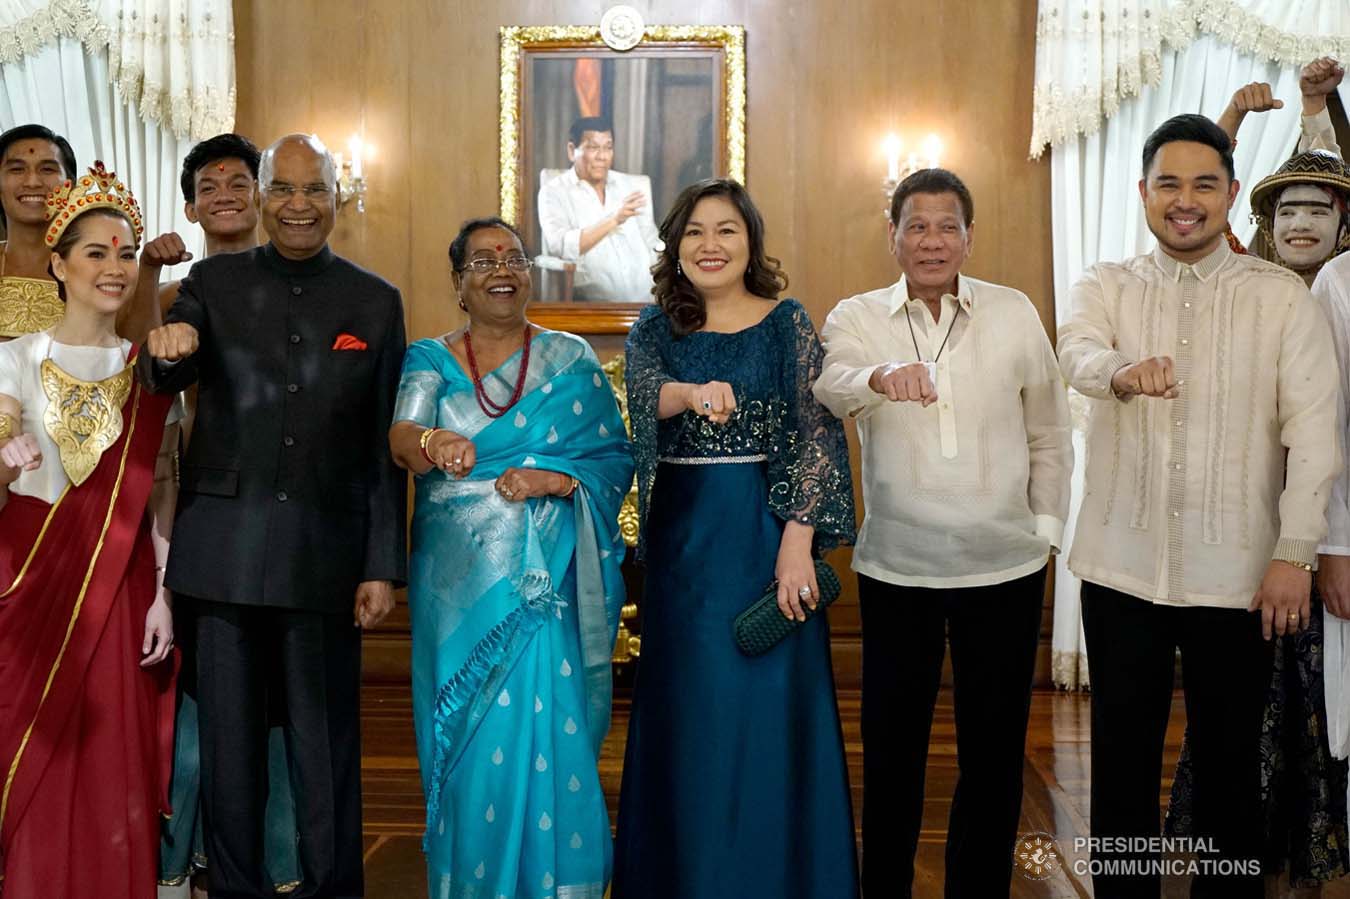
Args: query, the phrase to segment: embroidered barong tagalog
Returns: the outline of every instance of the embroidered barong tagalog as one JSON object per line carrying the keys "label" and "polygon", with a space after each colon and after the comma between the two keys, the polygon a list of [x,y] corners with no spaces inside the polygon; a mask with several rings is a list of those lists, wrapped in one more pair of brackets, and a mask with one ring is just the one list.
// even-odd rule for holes
{"label": "embroidered barong tagalog", "polygon": [[61,463],[73,485],[80,486],[96,468],[103,452],[115,442],[122,432],[123,420],[121,410],[132,387],[132,370],[129,364],[119,372],[101,381],[88,382],[71,376],[47,358],[41,365],[41,381],[49,402],[44,418],[44,427],[59,450]]}
{"label": "embroidered barong tagalog", "polygon": [[8,276],[0,278],[0,338],[13,338],[48,329],[60,322],[64,314],[64,305],[60,300],[55,282],[39,279]]}

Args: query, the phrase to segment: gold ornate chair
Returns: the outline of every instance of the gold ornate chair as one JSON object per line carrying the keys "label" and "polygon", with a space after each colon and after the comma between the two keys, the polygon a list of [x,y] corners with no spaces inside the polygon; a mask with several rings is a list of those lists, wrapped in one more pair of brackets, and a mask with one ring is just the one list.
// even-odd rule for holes
{"label": "gold ornate chair", "polygon": [[[634,632],[633,626],[638,613],[637,602],[629,601],[622,608],[616,643],[611,661],[617,665],[627,665],[640,655],[641,637]],[[632,433],[624,376],[626,358],[621,352],[603,366],[618,404],[624,424],[631,439]],[[629,548],[636,547],[638,539],[638,527],[637,486],[635,480],[623,502],[619,515],[620,529],[625,542]]]}

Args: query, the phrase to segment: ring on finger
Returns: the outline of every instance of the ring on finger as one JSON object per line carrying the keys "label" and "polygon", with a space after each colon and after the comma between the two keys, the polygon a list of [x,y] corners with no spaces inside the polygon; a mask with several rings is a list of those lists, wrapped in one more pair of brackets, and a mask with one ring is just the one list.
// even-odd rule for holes
{"label": "ring on finger", "polygon": [[711,410],[711,402],[706,400],[702,402],[702,406],[704,410]]}
{"label": "ring on finger", "polygon": [[809,585],[802,585],[797,592],[799,597],[804,599],[812,595],[812,591]]}

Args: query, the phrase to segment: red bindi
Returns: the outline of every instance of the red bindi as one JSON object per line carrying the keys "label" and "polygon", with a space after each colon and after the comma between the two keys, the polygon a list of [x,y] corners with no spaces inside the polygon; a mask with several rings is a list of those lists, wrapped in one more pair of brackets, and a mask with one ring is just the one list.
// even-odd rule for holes
{"label": "red bindi", "polygon": [[112,243],[114,247],[118,246],[119,242],[119,238],[114,234],[112,237]]}
{"label": "red bindi", "polygon": [[502,244],[497,244],[495,248],[497,252],[501,252],[504,248]]}
{"label": "red bindi", "polygon": [[223,163],[218,163],[217,165],[217,169],[220,173],[221,172],[225,171],[225,167]]}

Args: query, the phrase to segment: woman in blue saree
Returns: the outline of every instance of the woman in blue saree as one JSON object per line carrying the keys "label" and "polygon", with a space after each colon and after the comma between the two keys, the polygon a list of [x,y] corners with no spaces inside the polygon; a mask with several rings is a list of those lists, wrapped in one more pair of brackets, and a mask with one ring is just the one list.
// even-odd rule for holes
{"label": "woman in blue saree", "polygon": [[694,184],[679,196],[660,229],[665,247],[654,270],[657,304],[646,309],[628,337],[626,370],[642,518],[640,551],[646,558],[642,645],[627,743],[618,821],[613,899],[773,897],[777,899],[847,899],[858,895],[854,829],[825,615],[816,615],[764,654],[751,659],[737,652],[732,621],[776,580],[779,612],[799,620],[818,594],[812,557],[854,536],[852,485],[843,427],[811,394],[824,354],[808,314],[795,300],[776,298],[787,280],[764,250],[763,222],[744,188],[732,181],[710,180]]}
{"label": "woman in blue saree", "polygon": [[610,716],[610,657],[624,594],[619,568],[625,550],[616,517],[634,476],[630,449],[615,398],[589,344],[567,333],[540,330],[525,320],[529,263],[517,232],[498,218],[468,221],[450,247],[453,281],[469,323],[461,332],[413,343],[407,354],[390,442],[397,462],[417,476],[409,587],[413,645],[413,702],[420,767],[427,804],[426,850],[431,899],[534,896],[603,899],[612,869],[612,840],[596,764]]}

